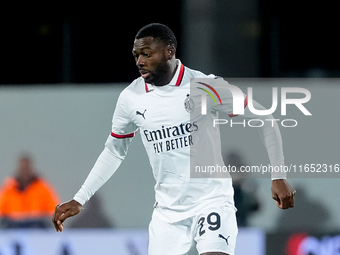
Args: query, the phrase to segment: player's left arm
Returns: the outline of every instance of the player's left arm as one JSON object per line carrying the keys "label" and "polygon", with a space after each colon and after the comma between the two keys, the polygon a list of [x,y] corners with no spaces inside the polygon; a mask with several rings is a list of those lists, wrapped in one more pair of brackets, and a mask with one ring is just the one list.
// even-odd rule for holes
{"label": "player's left arm", "polygon": [[[287,174],[284,170],[284,160],[282,140],[281,133],[279,128],[274,118],[271,114],[267,115],[255,115],[251,112],[247,106],[245,108],[245,113],[243,117],[246,119],[258,119],[262,120],[263,126],[258,129],[259,133],[267,152],[271,165],[279,171],[272,171],[271,174],[272,184],[271,189],[272,197],[276,202],[277,206],[282,209],[286,209],[294,207],[294,203],[295,189],[286,181]],[[261,110],[265,110],[265,108],[253,99],[253,104],[256,109]]]}
{"label": "player's left arm", "polygon": [[[276,200],[278,207],[282,209],[287,209],[294,206],[294,199],[295,191],[289,184],[286,179],[287,175],[284,171],[284,160],[282,140],[281,133],[277,124],[274,118],[271,114],[267,115],[256,115],[251,112],[248,107],[249,101],[248,103],[249,98],[243,93],[244,107],[244,114],[239,116],[242,118],[247,120],[259,120],[260,125],[253,122],[251,124],[260,126],[258,132],[265,147],[272,167],[280,170],[271,172],[272,185],[271,190],[273,199]],[[230,84],[222,79],[214,79],[212,84],[218,84],[218,86],[214,86],[220,96],[222,103],[212,107],[213,109],[227,112],[230,117],[237,117],[233,113],[233,105],[234,99],[230,89],[233,85]],[[252,103],[255,109],[260,110],[265,110],[265,108],[253,99]]]}

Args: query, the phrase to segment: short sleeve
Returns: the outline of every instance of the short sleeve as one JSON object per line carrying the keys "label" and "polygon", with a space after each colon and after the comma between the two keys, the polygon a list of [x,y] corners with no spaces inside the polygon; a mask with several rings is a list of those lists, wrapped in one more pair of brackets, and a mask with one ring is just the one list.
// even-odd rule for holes
{"label": "short sleeve", "polygon": [[117,102],[115,111],[113,115],[111,135],[116,138],[124,138],[133,137],[137,130],[137,126],[132,122],[131,117],[128,112],[129,105],[126,97],[127,97],[126,93],[123,91],[120,95]]}
{"label": "short sleeve", "polygon": [[222,111],[227,113],[231,117],[244,113],[244,109],[247,104],[247,99],[246,95],[242,91],[242,90],[235,86],[230,84],[221,77],[210,75],[205,78],[195,79],[195,86],[205,92],[203,93],[206,97],[210,97],[210,100],[207,99],[208,107],[212,112],[217,111]]}

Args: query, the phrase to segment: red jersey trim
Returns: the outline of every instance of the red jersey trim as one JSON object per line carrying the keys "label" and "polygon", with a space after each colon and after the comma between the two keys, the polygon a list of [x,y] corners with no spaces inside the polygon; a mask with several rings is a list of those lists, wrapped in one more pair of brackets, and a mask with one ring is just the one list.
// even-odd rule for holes
{"label": "red jersey trim", "polygon": [[146,82],[145,83],[145,89],[148,94],[149,90]]}
{"label": "red jersey trim", "polygon": [[180,85],[184,75],[184,66],[185,65],[181,64],[179,75],[176,82],[175,86],[179,86]]}
{"label": "red jersey trim", "polygon": [[111,136],[115,138],[121,139],[122,138],[129,138],[134,137],[137,132],[136,130],[134,133],[127,134],[123,135],[116,134],[112,132],[111,131]]}
{"label": "red jersey trim", "polygon": [[[248,97],[247,95],[244,101],[244,107],[245,109],[248,103]],[[238,116],[238,114],[228,114],[229,117],[234,117]]]}

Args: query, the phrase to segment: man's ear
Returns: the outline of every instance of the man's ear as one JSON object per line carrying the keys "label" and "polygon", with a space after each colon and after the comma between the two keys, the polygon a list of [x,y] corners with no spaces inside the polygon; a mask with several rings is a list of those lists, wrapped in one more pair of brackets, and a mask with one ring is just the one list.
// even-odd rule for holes
{"label": "man's ear", "polygon": [[167,54],[168,60],[172,59],[175,54],[176,50],[173,46],[169,45],[167,47]]}

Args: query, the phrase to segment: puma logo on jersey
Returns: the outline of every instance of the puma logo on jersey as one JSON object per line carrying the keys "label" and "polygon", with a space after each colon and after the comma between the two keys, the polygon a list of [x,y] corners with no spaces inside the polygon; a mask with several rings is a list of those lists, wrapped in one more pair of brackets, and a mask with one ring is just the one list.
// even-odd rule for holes
{"label": "puma logo on jersey", "polygon": [[147,109],[145,109],[143,113],[142,113],[138,111],[136,111],[136,115],[141,115],[145,120],[145,116],[144,115]]}
{"label": "puma logo on jersey", "polygon": [[220,234],[217,236],[225,240],[227,244],[228,245],[229,245],[228,240],[230,236],[229,235],[226,239],[223,235]]}

